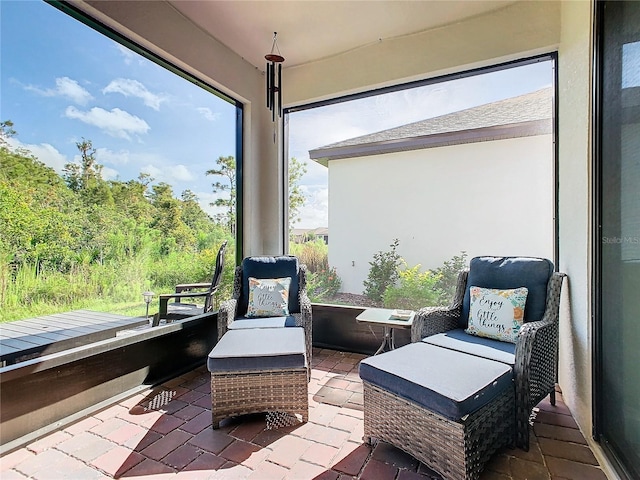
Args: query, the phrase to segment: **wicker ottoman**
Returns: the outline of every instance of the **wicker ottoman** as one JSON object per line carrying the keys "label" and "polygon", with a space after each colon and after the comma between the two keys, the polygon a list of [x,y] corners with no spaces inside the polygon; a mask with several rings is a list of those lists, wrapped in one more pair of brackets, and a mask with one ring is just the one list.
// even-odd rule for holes
{"label": "wicker ottoman", "polygon": [[407,452],[439,473],[446,479],[477,479],[485,464],[494,452],[503,446],[513,444],[515,426],[514,392],[511,368],[505,364],[423,343],[417,342],[383,354],[361,361],[360,372],[364,387],[364,426],[365,442],[370,443],[375,439],[385,441]]}
{"label": "wicker ottoman", "polygon": [[271,412],[284,412],[301,417],[302,422],[308,421],[308,376],[304,330],[298,327],[282,328],[246,329],[227,331],[210,353],[207,364],[211,375],[212,427],[218,429],[220,421],[226,418],[252,413]]}

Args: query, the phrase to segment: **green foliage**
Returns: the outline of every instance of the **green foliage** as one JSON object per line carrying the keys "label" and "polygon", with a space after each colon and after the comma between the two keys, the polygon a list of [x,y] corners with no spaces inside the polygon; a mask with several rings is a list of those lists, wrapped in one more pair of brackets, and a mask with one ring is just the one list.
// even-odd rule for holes
{"label": "green foliage", "polygon": [[[189,191],[183,192],[181,199],[174,198],[171,185],[161,183],[152,186],[148,175],[141,174],[137,180],[104,182],[91,140],[84,140],[77,144],[81,157],[81,163],[66,165],[65,180],[27,151],[10,148],[7,138],[15,134],[11,121],[0,123],[0,322],[93,305],[106,311],[117,311],[120,305],[125,305],[128,312],[142,302],[140,292],[147,290],[164,293],[173,291],[176,283],[210,282],[218,248],[225,239],[232,245],[234,241],[226,226],[217,223],[199,207],[196,195]],[[227,248],[228,260],[219,295],[230,296],[235,254],[232,248]]]}
{"label": "green foliage", "polygon": [[316,240],[300,243],[295,243],[291,242],[289,252],[299,258],[300,263],[305,264],[309,272],[315,272],[329,269],[328,258],[328,246],[320,239],[314,239]]}
{"label": "green foliage", "polygon": [[307,171],[306,165],[299,161],[294,157],[292,157],[288,165],[288,172],[289,206],[289,226],[292,226],[299,221],[299,212],[305,201],[305,195],[299,184],[300,180]]}
{"label": "green foliage", "polygon": [[376,302],[382,302],[384,293],[388,286],[394,286],[399,277],[398,268],[401,263],[401,257],[396,251],[399,244],[399,239],[394,239],[390,246],[390,250],[386,251],[380,251],[375,254],[373,261],[369,263],[371,267],[368,274],[368,278],[364,282],[365,289],[364,293],[367,297]]}
{"label": "green foliage", "polygon": [[419,264],[409,269],[405,262],[405,268],[398,271],[399,279],[396,285],[391,285],[387,287],[383,296],[385,308],[394,308],[416,310],[426,306],[432,306],[437,305],[441,294],[437,286],[441,276],[428,270],[421,273]]}
{"label": "green foliage", "polygon": [[312,302],[320,303],[334,297],[339,291],[341,284],[341,280],[338,275],[335,267],[325,269],[321,269],[307,274],[307,289],[309,297]]}
{"label": "green foliage", "polygon": [[458,273],[467,267],[465,251],[460,255],[456,255],[444,262],[442,266],[430,271],[420,272],[420,264],[410,268],[406,263],[404,269],[398,270],[398,281],[394,284],[387,286],[383,295],[384,306],[388,308],[395,308],[415,310],[429,306],[449,305],[453,298],[457,284]]}
{"label": "green foliage", "polygon": [[342,283],[336,271],[335,267],[329,267],[328,258],[328,247],[321,238],[310,241],[301,243],[290,242],[289,252],[299,258],[300,263],[305,264],[307,268],[307,289],[309,297],[311,301],[320,303],[332,299],[338,292]]}
{"label": "green foliage", "polygon": [[216,180],[212,185],[213,193],[225,192],[229,192],[228,197],[220,197],[210,204],[210,206],[221,207],[225,209],[225,213],[216,215],[216,220],[221,223],[226,224],[230,232],[234,232],[236,214],[236,164],[234,156],[221,157],[216,160],[217,168],[206,171],[206,175],[212,175],[220,178],[224,181]]}
{"label": "green foliage", "polygon": [[449,305],[452,301],[454,297],[457,284],[458,273],[468,267],[466,252],[462,251],[460,255],[455,255],[449,260],[444,262],[442,266],[433,271],[434,275],[438,277],[438,280],[435,287],[439,292],[438,302],[437,305]]}

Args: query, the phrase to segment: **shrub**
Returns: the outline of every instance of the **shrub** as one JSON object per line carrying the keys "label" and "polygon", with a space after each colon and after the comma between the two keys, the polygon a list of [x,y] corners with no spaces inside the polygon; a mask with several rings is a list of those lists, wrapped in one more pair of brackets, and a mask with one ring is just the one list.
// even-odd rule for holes
{"label": "shrub", "polygon": [[442,267],[435,269],[433,273],[439,278],[436,284],[436,287],[439,291],[438,305],[449,305],[454,297],[457,284],[457,280],[459,272],[468,267],[466,259],[467,255],[463,250],[460,255],[453,256],[452,259],[444,262]]}
{"label": "shrub", "polygon": [[387,287],[395,285],[399,275],[398,271],[401,261],[401,257],[396,251],[399,244],[399,239],[394,239],[390,246],[390,250],[385,252],[380,251],[375,254],[373,261],[369,263],[371,267],[367,278],[364,282],[365,289],[364,294],[373,301],[379,302],[383,300],[383,296]]}
{"label": "shrub", "polygon": [[321,302],[333,298],[339,290],[341,285],[341,280],[337,274],[335,267],[327,269],[323,269],[316,272],[307,272],[307,290],[309,297],[312,302]]}
{"label": "shrub", "polygon": [[441,294],[437,286],[441,278],[439,274],[436,274],[428,270],[421,273],[419,264],[409,269],[405,262],[405,269],[398,271],[399,279],[396,285],[391,285],[387,287],[384,293],[384,306],[387,308],[396,308],[413,310],[417,310],[426,306],[433,306],[437,305]]}

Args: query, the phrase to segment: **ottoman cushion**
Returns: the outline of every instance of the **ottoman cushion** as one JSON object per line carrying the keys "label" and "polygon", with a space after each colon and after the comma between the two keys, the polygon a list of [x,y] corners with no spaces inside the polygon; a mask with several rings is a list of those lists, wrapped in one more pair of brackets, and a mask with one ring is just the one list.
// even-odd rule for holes
{"label": "ottoman cushion", "polygon": [[511,367],[506,364],[420,342],[418,342],[363,360],[360,365],[360,376],[363,380],[418,404],[427,409],[451,420],[458,421],[463,417],[489,403],[507,388],[513,388]]}
{"label": "ottoman cushion", "polygon": [[515,344],[477,336],[468,334],[463,329],[455,329],[447,332],[434,335],[424,338],[422,341],[428,344],[434,345],[464,353],[470,354],[504,363],[513,366],[515,363]]}
{"label": "ottoman cushion", "polygon": [[207,365],[210,372],[249,371],[306,368],[306,352],[304,331],[300,326],[290,328],[242,329],[227,331],[208,355]]}

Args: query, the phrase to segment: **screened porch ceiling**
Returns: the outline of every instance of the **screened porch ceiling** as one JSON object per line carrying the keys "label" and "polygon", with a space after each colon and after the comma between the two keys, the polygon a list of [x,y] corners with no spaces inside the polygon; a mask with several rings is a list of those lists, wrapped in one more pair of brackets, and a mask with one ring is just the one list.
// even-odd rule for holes
{"label": "screened porch ceiling", "polygon": [[512,0],[412,1],[226,1],[171,0],[170,4],[183,15],[257,68],[264,70],[264,55],[271,50],[273,32],[277,31],[280,52],[286,59],[284,69],[328,58],[382,41],[398,38],[450,24],[506,7],[517,2]]}

